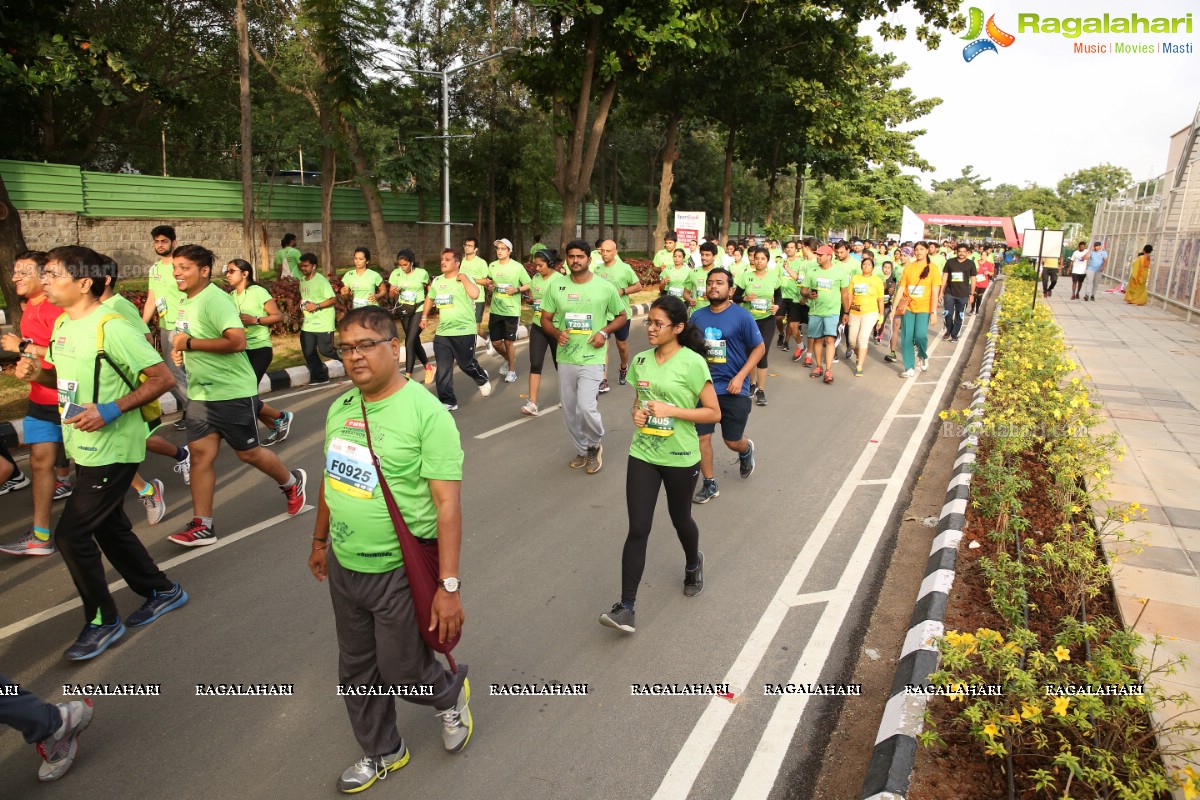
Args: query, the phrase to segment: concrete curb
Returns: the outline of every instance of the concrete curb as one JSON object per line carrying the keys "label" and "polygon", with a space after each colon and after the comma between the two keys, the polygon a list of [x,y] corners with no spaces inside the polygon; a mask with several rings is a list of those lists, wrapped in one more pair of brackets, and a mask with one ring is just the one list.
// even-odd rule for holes
{"label": "concrete curb", "polygon": [[[307,385],[311,380],[306,366],[297,366],[281,370],[267,373],[260,382],[259,389],[261,394]],[[10,450],[24,444],[22,419],[0,422],[0,439]],[[175,398],[169,393],[162,396],[160,400],[164,414],[173,414],[178,410]],[[326,361],[326,365],[332,378],[345,376],[342,364],[336,361]],[[632,318],[645,315],[651,306],[650,302],[631,306]],[[518,341],[529,339],[529,326],[520,324],[517,335]],[[423,344],[427,356],[432,358],[433,354],[432,342]],[[486,345],[483,339],[477,339],[476,352],[484,351]],[[402,349],[401,359],[406,355]]]}
{"label": "concrete curb", "polygon": [[954,580],[958,546],[963,535],[978,444],[979,418],[983,415],[995,354],[995,336],[998,331],[998,299],[974,397],[970,406],[971,421],[965,428],[941,512],[937,530],[897,667],[860,796],[861,800],[902,800],[908,791],[913,770],[928,696],[924,694],[907,694],[908,685],[929,686],[929,677],[937,668],[940,655],[933,640],[944,633],[944,620],[949,594]]}

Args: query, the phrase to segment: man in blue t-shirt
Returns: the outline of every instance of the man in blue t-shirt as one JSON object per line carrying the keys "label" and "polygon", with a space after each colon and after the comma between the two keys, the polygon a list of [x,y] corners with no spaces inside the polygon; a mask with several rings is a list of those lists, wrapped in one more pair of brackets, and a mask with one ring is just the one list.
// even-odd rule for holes
{"label": "man in blue t-shirt", "polygon": [[1095,292],[1101,275],[1107,264],[1108,254],[1099,240],[1093,243],[1093,249],[1089,254],[1083,288],[1083,300],[1095,301]]}
{"label": "man in blue t-shirt", "polygon": [[[749,311],[733,302],[733,274],[722,266],[708,271],[705,292],[710,305],[696,309],[689,321],[702,331],[706,341],[708,364],[721,411],[720,424],[725,445],[739,455],[739,471],[742,478],[747,478],[755,471],[754,444],[744,434],[751,408],[748,377],[765,352],[765,345],[757,324]],[[717,424],[696,424],[696,430],[699,435],[703,484],[692,500],[702,505],[719,496],[713,463],[712,435]]]}

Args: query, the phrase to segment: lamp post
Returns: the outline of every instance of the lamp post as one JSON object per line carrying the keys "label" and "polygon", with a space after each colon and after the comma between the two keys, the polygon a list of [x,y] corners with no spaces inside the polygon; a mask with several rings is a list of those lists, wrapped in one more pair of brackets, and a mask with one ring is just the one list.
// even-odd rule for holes
{"label": "lamp post", "polygon": [[427,75],[439,76],[441,80],[441,116],[442,134],[438,137],[416,137],[420,138],[441,138],[443,142],[442,199],[443,248],[451,248],[450,189],[450,148],[449,119],[449,79],[451,75],[464,70],[507,55],[519,53],[521,49],[510,46],[488,56],[441,71],[437,71],[403,68],[405,71]]}

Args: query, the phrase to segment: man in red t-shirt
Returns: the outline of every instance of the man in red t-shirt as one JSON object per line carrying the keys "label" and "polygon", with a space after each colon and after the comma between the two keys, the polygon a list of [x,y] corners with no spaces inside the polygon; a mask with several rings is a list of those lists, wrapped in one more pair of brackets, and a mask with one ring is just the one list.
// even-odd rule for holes
{"label": "man in red t-shirt", "polygon": [[[57,393],[55,389],[31,383],[26,416],[23,422],[25,443],[29,444],[33,503],[33,525],[22,538],[13,543],[0,545],[0,552],[12,555],[52,555],[56,550],[49,536],[52,500],[70,495],[69,479],[62,481],[64,488],[56,487],[55,462],[65,463],[65,456],[60,458],[63,440]],[[4,350],[18,352],[24,357],[40,359],[46,353],[54,324],[62,310],[48,301],[41,280],[41,273],[46,263],[46,254],[37,250],[18,253],[14,261],[14,282],[17,294],[26,300],[20,324],[21,335],[6,334],[0,342]]]}

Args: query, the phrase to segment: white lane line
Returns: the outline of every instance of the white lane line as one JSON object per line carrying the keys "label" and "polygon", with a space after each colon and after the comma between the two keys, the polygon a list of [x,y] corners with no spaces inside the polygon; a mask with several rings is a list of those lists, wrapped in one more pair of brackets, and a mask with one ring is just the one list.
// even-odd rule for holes
{"label": "white lane line", "polygon": [[[825,607],[790,679],[793,683],[816,679],[836,645],[851,604],[865,576],[872,557],[886,528],[890,514],[903,486],[902,478],[912,466],[919,450],[919,442],[938,411],[938,401],[964,350],[958,347],[937,382],[938,386],[927,403],[922,418],[909,438],[894,472],[895,483],[889,486],[878,503],[839,581],[835,595]],[[766,800],[775,783],[795,731],[807,706],[809,695],[785,695],[780,698],[739,784],[734,800]]]}
{"label": "white lane line", "polygon": [[[792,566],[722,681],[740,687],[747,687],[789,610],[789,602],[798,596],[811,567],[822,550],[878,448],[869,448],[863,451],[795,559]],[[713,698],[703,712],[653,796],[654,800],[686,800],[696,779],[707,760],[736,706],[721,698]],[[884,414],[871,439],[882,442],[914,382],[906,380]],[[899,479],[885,491],[872,517],[886,519],[904,482]],[[902,476],[915,456],[914,442],[923,427],[918,424],[893,474]],[[823,621],[833,606],[838,612],[834,635],[840,627],[849,606],[849,596],[846,600],[832,599],[822,614]],[[875,545],[873,541],[861,566],[864,572]],[[819,623],[812,638],[823,639],[826,635]],[[783,738],[781,746],[784,752],[792,739],[790,731]],[[864,546],[861,539],[853,557],[858,558]],[[772,784],[778,769],[769,777]],[[827,655],[832,649],[827,647],[823,652]],[[938,347],[936,340],[930,349]]]}
{"label": "white lane line", "polygon": [[302,389],[281,395],[267,394],[260,396],[273,400],[278,400],[334,388],[339,388],[345,385],[353,385],[349,380],[331,381],[329,383]]}
{"label": "white lane line", "polygon": [[561,404],[557,404],[540,410],[538,417],[524,417],[513,421],[475,436],[474,439],[485,439],[505,431],[522,424],[527,423],[556,410],[561,408]]}
{"label": "white lane line", "polygon": [[812,604],[828,602],[839,593],[835,588],[834,590],[829,590],[798,595],[784,601],[788,606],[793,608]]}
{"label": "white lane line", "polygon": [[[164,571],[234,543],[240,540],[291,518],[289,514],[283,513],[230,535],[219,537],[215,544],[193,549],[158,565],[160,569]],[[0,629],[0,641],[15,635],[66,612],[82,606],[82,602],[77,598],[44,610],[39,613]],[[111,593],[128,586],[124,580],[119,580],[108,585],[108,589]],[[310,505],[304,505],[295,517],[315,507]]]}
{"label": "white lane line", "polygon": [[908,414],[897,414],[895,418],[899,419],[904,418],[918,418],[923,415],[917,413],[912,413]]}
{"label": "white lane line", "polygon": [[915,385],[936,385],[939,381],[917,381],[912,384]]}
{"label": "white lane line", "polygon": [[892,478],[886,478],[884,479],[865,479],[858,481],[858,486],[881,485],[888,485],[892,483],[894,479]]}

